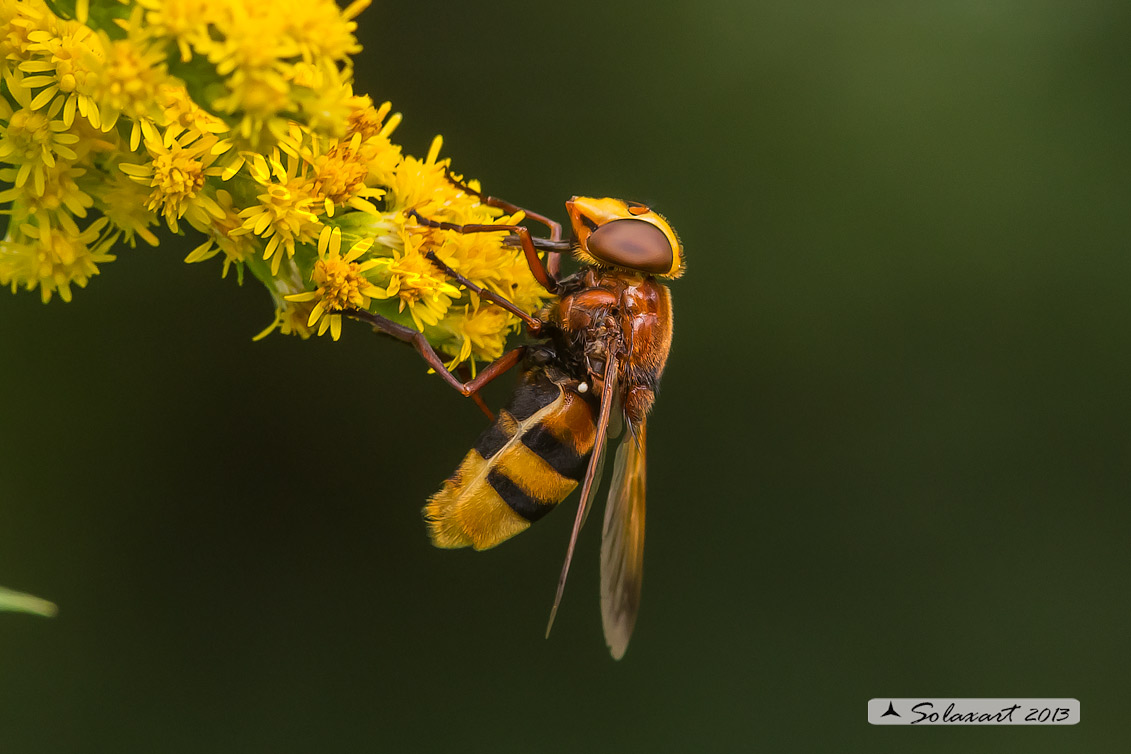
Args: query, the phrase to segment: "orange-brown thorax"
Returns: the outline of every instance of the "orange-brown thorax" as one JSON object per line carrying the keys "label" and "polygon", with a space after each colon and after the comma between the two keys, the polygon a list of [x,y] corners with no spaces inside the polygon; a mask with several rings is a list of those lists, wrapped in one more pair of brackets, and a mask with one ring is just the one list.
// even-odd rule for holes
{"label": "orange-brown thorax", "polygon": [[659,379],[666,363],[672,336],[672,309],[669,289],[650,276],[618,269],[590,267],[563,282],[560,298],[546,307],[541,316],[559,330],[564,342],[557,345],[567,351],[566,361],[573,363],[576,377],[587,381],[596,397],[603,391],[606,360],[610,351],[618,360],[618,391],[623,402],[625,418],[635,425],[641,423],[653,404]]}

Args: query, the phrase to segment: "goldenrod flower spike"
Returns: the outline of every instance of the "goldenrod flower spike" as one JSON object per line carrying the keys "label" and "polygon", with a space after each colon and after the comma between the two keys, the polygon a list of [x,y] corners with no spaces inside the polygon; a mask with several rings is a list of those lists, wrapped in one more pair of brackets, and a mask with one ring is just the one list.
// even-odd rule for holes
{"label": "goldenrod flower spike", "polygon": [[128,0],[99,6],[92,17],[87,0],[77,0],[74,19],[57,17],[42,0],[0,0],[0,182],[0,212],[9,215],[8,231],[0,246],[0,284],[67,300],[114,259],[113,245],[157,244],[156,226],[201,236],[184,260],[192,264],[222,257],[221,276],[234,269],[241,284],[246,270],[266,288],[273,302],[274,319],[256,338],[272,333],[342,337],[344,310],[364,309],[416,328],[451,358],[450,367],[498,357],[519,320],[496,306],[484,305],[448,278],[421,253],[424,246],[472,281],[534,312],[544,296],[517,248],[504,245],[506,233],[465,235],[419,226],[409,212],[458,224],[520,221],[484,205],[449,181],[438,136],[423,160],[409,156],[390,140],[402,116],[354,91],[351,55],[359,52],[355,20],[369,0],[357,0],[343,10],[332,0]]}

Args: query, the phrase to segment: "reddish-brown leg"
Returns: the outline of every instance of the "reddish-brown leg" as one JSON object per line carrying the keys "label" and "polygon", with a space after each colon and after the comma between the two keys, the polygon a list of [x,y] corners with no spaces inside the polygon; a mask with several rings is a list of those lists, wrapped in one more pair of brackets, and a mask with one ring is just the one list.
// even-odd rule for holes
{"label": "reddish-brown leg", "polygon": [[529,229],[519,225],[489,224],[475,224],[461,225],[433,220],[423,217],[413,209],[408,214],[417,220],[421,224],[428,227],[465,233],[494,232],[508,231],[518,237],[528,264],[536,280],[550,293],[556,293],[558,286],[556,280],[552,279],[540,260]]}
{"label": "reddish-brown leg", "polygon": [[561,224],[545,216],[493,196],[488,196],[471,188],[452,174],[449,168],[445,167],[445,176],[449,182],[466,193],[476,197],[484,204],[502,209],[511,214],[521,211],[528,217],[546,226],[550,233],[550,241],[560,241],[562,237],[562,228]]}
{"label": "reddish-brown leg", "polygon": [[450,277],[485,299],[494,303],[515,315],[525,323],[531,335],[536,336],[540,334],[543,326],[542,322],[524,311],[512,302],[501,296],[479,286],[457,272],[438,258],[434,252],[428,251],[424,255]]}
{"label": "reddish-brown leg", "polygon": [[470,381],[462,382],[449,372],[443,361],[423,335],[414,329],[394,322],[384,317],[362,310],[347,310],[340,313],[369,324],[376,330],[412,345],[445,382],[466,397],[472,397],[484,386],[519,363],[526,350],[525,346],[511,350],[492,362]]}
{"label": "reddish-brown leg", "polygon": [[562,250],[569,250],[569,244],[562,242],[562,228],[561,224],[539,213],[534,212],[499,198],[485,195],[471,189],[461,181],[454,178],[449,169],[445,168],[446,178],[462,190],[476,197],[486,205],[499,208],[511,214],[521,211],[529,218],[546,226],[550,233],[549,243],[540,243],[543,239],[534,239],[535,247],[547,248],[546,267],[549,277],[556,282],[560,279],[561,257]]}
{"label": "reddish-brown leg", "polygon": [[[480,409],[492,424],[495,420],[495,415],[487,405],[479,393],[475,391],[470,397]],[[466,384],[470,379],[470,370],[466,363],[460,365],[457,370],[460,377]]]}
{"label": "reddish-brown leg", "polygon": [[550,251],[547,255],[547,270],[550,276],[555,280],[560,280],[561,262],[561,252],[555,251]]}

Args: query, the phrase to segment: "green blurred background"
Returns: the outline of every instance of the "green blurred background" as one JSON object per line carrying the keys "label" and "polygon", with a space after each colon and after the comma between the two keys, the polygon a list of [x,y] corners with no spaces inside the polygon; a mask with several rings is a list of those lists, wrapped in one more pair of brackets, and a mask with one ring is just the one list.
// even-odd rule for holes
{"label": "green blurred background", "polygon": [[[650,491],[645,599],[627,659],[611,662],[602,641],[597,596],[598,528],[587,527],[552,639],[541,638],[574,505],[491,553],[437,551],[427,542],[418,511],[483,429],[478,411],[431,376],[413,352],[352,327],[339,344],[274,337],[251,343],[272,313],[263,290],[219,280],[219,264],[182,265],[191,241],[125,252],[68,305],[25,294],[0,297],[0,583],[58,601],[55,620],[0,614],[0,751],[126,753],[848,751],[1128,751],[1131,438],[1131,222],[1131,6],[1125,2],[710,2],[379,3],[362,15],[357,88],[405,112],[398,140],[419,156],[439,131],[457,170],[482,179],[489,192],[559,216],[572,193],[648,200],[667,214],[685,241],[690,271],[673,285],[677,336],[650,434]],[[866,699],[880,696],[1079,697],[1084,721],[1074,728],[878,729],[865,723]]]}

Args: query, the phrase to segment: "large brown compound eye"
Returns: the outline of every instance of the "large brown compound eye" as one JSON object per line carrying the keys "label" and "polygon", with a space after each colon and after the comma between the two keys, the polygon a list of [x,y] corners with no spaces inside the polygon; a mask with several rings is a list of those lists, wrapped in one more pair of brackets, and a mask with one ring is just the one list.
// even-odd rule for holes
{"label": "large brown compound eye", "polygon": [[589,236],[585,244],[592,255],[609,264],[650,273],[660,274],[670,272],[673,262],[673,250],[665,234],[658,228],[647,221],[632,219],[618,219],[601,226]]}

